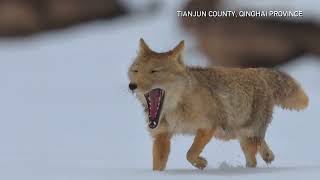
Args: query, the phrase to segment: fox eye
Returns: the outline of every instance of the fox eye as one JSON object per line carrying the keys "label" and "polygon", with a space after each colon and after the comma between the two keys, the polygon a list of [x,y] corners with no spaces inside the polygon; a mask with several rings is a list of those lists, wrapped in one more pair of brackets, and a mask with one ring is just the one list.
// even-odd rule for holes
{"label": "fox eye", "polygon": [[137,70],[130,70],[133,72],[137,73],[139,71]]}
{"label": "fox eye", "polygon": [[156,69],[152,69],[151,72],[151,73],[155,73],[165,70],[162,68],[154,68]]}

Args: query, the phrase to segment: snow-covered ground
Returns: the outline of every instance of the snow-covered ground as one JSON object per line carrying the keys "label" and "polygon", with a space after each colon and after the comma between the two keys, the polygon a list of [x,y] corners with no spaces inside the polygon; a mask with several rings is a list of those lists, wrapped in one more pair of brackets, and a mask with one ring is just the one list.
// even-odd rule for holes
{"label": "snow-covered ground", "polygon": [[[175,3],[168,1],[167,6],[160,12],[150,15],[142,14],[137,17],[128,17],[109,22],[98,22],[49,34],[44,34],[21,40],[0,39],[0,179],[6,180],[65,179],[87,180],[106,179],[171,179],[184,178],[191,179],[195,176],[201,179],[259,179],[263,180],[274,179],[320,179],[320,174],[319,113],[320,101],[320,62],[314,57],[304,57],[301,61],[282,68],[299,80],[310,97],[310,107],[305,111],[298,113],[275,109],[273,121],[267,135],[267,139],[277,158],[272,165],[267,167],[260,158],[257,169],[244,169],[244,158],[237,141],[223,142],[213,140],[207,147],[203,154],[209,160],[209,167],[203,171],[194,169],[185,159],[185,154],[192,142],[192,137],[177,137],[173,139],[171,155],[165,172],[151,172],[151,140],[145,128],[142,110],[137,100],[128,91],[127,69],[136,53],[139,38],[144,37],[151,47],[160,51],[165,51],[174,46],[182,39],[186,39],[187,47],[192,47],[192,39],[181,32],[176,24],[176,16],[173,10]],[[197,64],[196,59],[203,59],[200,55],[189,53],[186,57],[188,64]]]}

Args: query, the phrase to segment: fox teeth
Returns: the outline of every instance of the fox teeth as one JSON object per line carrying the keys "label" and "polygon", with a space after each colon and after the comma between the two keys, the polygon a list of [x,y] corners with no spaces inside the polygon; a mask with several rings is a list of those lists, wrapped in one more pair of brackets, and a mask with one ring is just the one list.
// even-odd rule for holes
{"label": "fox teeth", "polygon": [[155,121],[151,121],[150,120],[149,125],[153,124],[151,125],[156,125],[156,122]]}

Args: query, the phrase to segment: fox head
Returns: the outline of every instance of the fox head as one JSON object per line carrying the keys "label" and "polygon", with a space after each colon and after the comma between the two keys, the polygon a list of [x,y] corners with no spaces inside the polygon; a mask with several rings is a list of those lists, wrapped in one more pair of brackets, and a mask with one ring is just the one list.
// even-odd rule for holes
{"label": "fox head", "polygon": [[130,66],[128,74],[130,82],[129,87],[137,96],[147,110],[149,122],[149,126],[152,130],[157,127],[164,112],[168,111],[170,106],[174,106],[178,100],[179,92],[185,88],[188,82],[188,76],[187,69],[182,60],[182,54],[184,47],[184,41],[182,41],[173,49],[167,52],[159,53],[150,49],[143,39],[140,39],[139,49],[138,54],[131,66]]}

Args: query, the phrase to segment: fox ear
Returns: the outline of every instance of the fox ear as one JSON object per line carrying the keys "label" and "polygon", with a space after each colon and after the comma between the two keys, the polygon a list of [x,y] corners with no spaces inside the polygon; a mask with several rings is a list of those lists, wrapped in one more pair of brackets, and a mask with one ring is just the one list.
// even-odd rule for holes
{"label": "fox ear", "polygon": [[182,54],[185,46],[184,41],[183,39],[172,51],[172,58],[178,60],[179,62],[179,63],[183,64],[182,59]]}
{"label": "fox ear", "polygon": [[173,56],[177,57],[181,55],[184,49],[185,45],[184,44],[184,40],[183,40],[171,51],[173,52]]}
{"label": "fox ear", "polygon": [[139,47],[139,54],[142,54],[140,55],[145,54],[146,54],[150,52],[152,52],[152,51],[146,43],[143,38],[140,38]]}
{"label": "fox ear", "polygon": [[174,53],[181,53],[184,49],[185,45],[184,40],[180,41],[179,43],[173,50]]}

